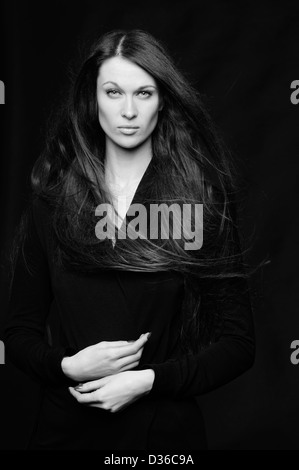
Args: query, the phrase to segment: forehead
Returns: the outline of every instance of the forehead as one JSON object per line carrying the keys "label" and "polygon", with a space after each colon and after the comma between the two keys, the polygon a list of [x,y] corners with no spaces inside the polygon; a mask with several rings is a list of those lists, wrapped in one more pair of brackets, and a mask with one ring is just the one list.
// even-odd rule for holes
{"label": "forehead", "polygon": [[147,85],[151,85],[156,86],[156,82],[154,78],[147,72],[142,68],[136,64],[128,60],[121,57],[117,56],[104,61],[99,69],[98,77],[97,81],[99,85],[103,85],[105,82],[110,81],[116,82],[119,86],[128,87],[132,86],[141,87]]}

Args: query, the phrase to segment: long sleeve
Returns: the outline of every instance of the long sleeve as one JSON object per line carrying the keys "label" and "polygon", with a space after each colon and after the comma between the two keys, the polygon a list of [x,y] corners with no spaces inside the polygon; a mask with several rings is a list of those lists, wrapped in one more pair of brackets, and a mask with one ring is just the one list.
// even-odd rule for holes
{"label": "long sleeve", "polygon": [[47,342],[45,336],[46,322],[53,297],[45,248],[42,243],[36,227],[41,225],[41,220],[35,220],[35,216],[33,203],[27,210],[26,225],[26,235],[23,248],[19,250],[14,271],[14,275],[11,288],[7,320],[5,327],[5,342],[7,355],[13,364],[39,382],[50,385],[69,384],[69,380],[64,374],[61,367],[62,357],[69,355],[66,347],[51,347]]}
{"label": "long sleeve", "polygon": [[[181,397],[196,396],[213,390],[236,378],[247,370],[253,365],[255,356],[255,336],[252,307],[248,282],[245,277],[236,277],[210,280],[204,283],[204,292],[201,303],[200,309],[218,309],[222,315],[222,324],[218,328],[218,334],[215,341],[196,354],[186,354],[176,359],[171,359],[163,363],[143,364],[142,369],[152,369],[155,373],[154,383],[150,394],[154,396]],[[243,261],[240,252],[240,242],[236,223],[236,206],[232,203],[230,208],[233,219],[231,238],[235,254],[238,255],[237,267],[242,268]],[[220,292],[225,292],[225,297],[221,296]]]}
{"label": "long sleeve", "polygon": [[[224,320],[223,330],[218,341],[210,345],[197,354],[188,354],[179,359],[174,359],[158,364],[143,364],[142,369],[151,368],[155,373],[155,378],[151,394],[161,396],[175,397],[200,395],[227,383],[240,375],[252,366],[255,354],[255,347],[254,330],[250,302],[246,295],[237,293],[244,289],[245,280],[233,279],[221,282],[226,284],[226,288],[235,293],[234,301],[226,302],[222,305]],[[217,295],[218,281],[214,286],[215,295]]]}

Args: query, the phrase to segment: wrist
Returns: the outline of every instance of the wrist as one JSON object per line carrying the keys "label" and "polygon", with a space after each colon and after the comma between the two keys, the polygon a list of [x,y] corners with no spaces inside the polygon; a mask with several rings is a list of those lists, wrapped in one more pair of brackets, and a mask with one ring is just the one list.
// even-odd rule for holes
{"label": "wrist", "polygon": [[146,394],[150,393],[151,389],[152,389],[155,378],[155,374],[154,370],[150,369],[144,369],[146,370],[141,370],[137,372],[142,375],[139,376],[142,378],[142,386],[144,394]]}
{"label": "wrist", "polygon": [[74,374],[72,357],[67,356],[63,358],[61,362],[61,367],[63,372],[67,377],[71,379],[75,379]]}

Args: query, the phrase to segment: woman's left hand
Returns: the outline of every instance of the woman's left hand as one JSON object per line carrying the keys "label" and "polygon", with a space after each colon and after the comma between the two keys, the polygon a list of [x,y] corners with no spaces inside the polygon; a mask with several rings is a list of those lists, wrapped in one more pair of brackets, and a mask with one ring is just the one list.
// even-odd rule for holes
{"label": "woman's left hand", "polygon": [[69,387],[69,392],[75,397],[78,402],[88,406],[100,408],[109,411],[113,413],[122,410],[135,401],[150,392],[154,381],[155,374],[152,369],[137,371],[127,371],[119,373],[96,380],[84,383],[74,387]]}

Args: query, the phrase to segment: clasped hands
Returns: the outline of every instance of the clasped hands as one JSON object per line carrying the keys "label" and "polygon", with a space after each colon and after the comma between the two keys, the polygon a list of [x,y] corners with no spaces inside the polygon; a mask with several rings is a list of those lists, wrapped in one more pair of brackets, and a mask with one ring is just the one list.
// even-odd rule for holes
{"label": "clasped hands", "polygon": [[65,357],[62,361],[61,366],[64,374],[73,380],[81,382],[77,387],[69,387],[69,391],[78,402],[88,406],[100,408],[113,413],[122,410],[138,399],[150,392],[154,381],[155,375],[153,370],[149,369],[137,371],[132,370],[138,365],[145,345],[151,333],[142,334],[136,341],[104,341],[87,347],[70,357]]}

